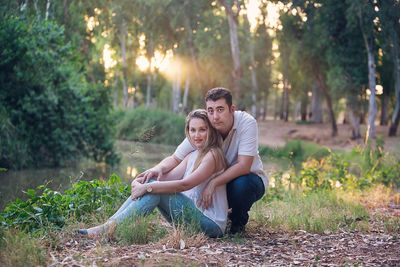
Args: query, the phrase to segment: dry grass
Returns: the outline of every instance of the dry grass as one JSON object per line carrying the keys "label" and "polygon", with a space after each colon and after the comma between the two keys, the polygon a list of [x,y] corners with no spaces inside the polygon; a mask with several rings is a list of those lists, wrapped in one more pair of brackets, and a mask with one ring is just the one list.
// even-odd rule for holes
{"label": "dry grass", "polygon": [[174,225],[173,227],[169,228],[167,233],[164,238],[160,239],[157,243],[160,247],[165,248],[183,249],[190,247],[200,247],[206,244],[209,240],[203,232],[197,232],[189,230],[185,225]]}

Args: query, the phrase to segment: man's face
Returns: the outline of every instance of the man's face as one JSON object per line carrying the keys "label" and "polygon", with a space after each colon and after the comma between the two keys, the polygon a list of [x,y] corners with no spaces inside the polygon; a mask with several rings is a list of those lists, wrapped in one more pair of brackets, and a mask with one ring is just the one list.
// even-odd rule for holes
{"label": "man's face", "polygon": [[215,101],[209,100],[206,102],[206,106],[208,117],[213,126],[218,130],[223,137],[226,137],[229,132],[233,126],[233,116],[235,108],[233,104],[229,110],[229,108],[224,97]]}

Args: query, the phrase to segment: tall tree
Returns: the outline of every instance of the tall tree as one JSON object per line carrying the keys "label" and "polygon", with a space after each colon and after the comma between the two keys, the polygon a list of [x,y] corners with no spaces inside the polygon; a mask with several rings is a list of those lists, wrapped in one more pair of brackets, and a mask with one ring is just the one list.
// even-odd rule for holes
{"label": "tall tree", "polygon": [[220,4],[224,7],[228,22],[231,48],[232,57],[233,61],[233,66],[234,68],[232,72],[233,91],[233,95],[238,104],[239,103],[239,99],[241,95],[240,88],[240,80],[242,76],[242,70],[240,60],[240,54],[238,34],[238,27],[239,22],[238,20],[241,7],[239,0],[234,0],[233,3],[229,0],[218,0]]}

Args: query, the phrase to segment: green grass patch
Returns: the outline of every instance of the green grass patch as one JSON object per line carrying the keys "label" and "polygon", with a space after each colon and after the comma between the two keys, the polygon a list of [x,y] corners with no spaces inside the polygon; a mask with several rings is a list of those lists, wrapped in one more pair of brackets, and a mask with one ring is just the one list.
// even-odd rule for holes
{"label": "green grass patch", "polygon": [[150,242],[154,242],[159,240],[164,237],[167,233],[167,229],[160,227],[162,226],[158,223],[160,214],[155,210],[153,213],[147,216],[142,216],[138,218],[127,220],[117,226],[115,234],[116,238],[120,243],[124,245],[139,244],[146,244]]}
{"label": "green grass patch", "polygon": [[21,231],[12,229],[14,230],[2,230],[0,242],[0,265],[5,267],[10,266],[34,266],[45,265],[47,259],[46,250],[41,247],[39,240],[35,238],[31,238],[28,233]]}
{"label": "green grass patch", "polygon": [[346,201],[338,197],[334,191],[316,191],[308,194],[304,194],[298,191],[292,191],[279,200],[277,199],[268,203],[264,200],[258,202],[252,212],[252,216],[256,222],[266,225],[274,230],[285,231],[290,231],[303,230],[314,233],[323,233],[327,231],[333,232],[339,229],[352,230],[366,230],[368,227],[368,214],[365,208],[361,204]]}

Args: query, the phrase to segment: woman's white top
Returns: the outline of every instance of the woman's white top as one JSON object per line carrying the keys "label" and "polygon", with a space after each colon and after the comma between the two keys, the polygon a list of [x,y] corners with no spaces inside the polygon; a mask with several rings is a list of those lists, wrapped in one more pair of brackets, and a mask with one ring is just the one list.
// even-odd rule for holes
{"label": "woman's white top", "polygon": [[[226,191],[226,185],[217,186],[212,197],[212,205],[205,210],[203,210],[201,206],[198,205],[198,202],[202,196],[202,193],[209,181],[224,171],[222,169],[220,172],[212,174],[209,178],[202,183],[196,186],[189,190],[182,192],[183,194],[191,199],[199,210],[207,217],[215,222],[219,226],[223,233],[225,233],[226,226],[227,222],[228,206]],[[196,150],[190,153],[185,173],[182,179],[184,179],[191,174],[194,167],[194,164],[198,155],[198,150]]]}

